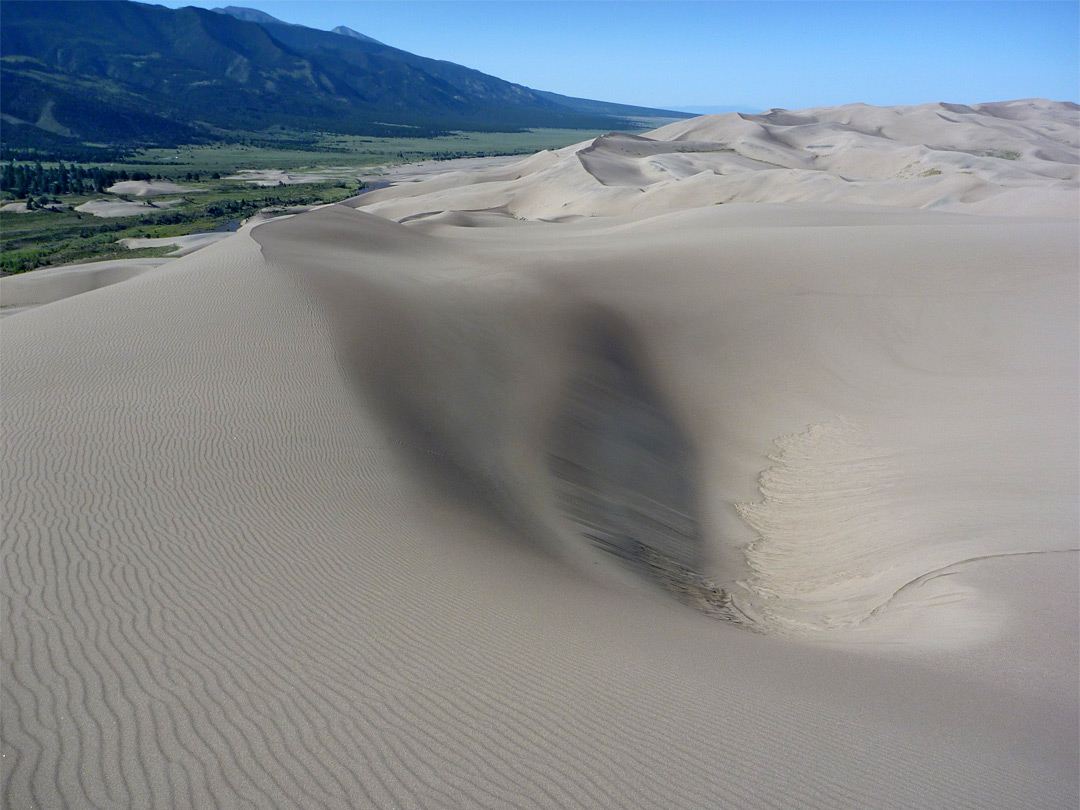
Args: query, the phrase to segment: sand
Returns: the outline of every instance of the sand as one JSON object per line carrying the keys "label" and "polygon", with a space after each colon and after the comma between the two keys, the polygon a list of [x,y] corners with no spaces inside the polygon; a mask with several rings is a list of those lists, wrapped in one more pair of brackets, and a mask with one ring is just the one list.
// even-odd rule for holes
{"label": "sand", "polygon": [[[1023,169],[1024,210],[1008,216],[913,205],[905,193],[867,203],[814,199],[691,204],[697,192],[649,190],[644,148],[671,165],[709,153],[674,151],[662,130],[624,159],[571,148],[512,165],[422,181],[254,226],[142,276],[3,319],[3,777],[7,807],[61,807],[1076,808],[1077,794],[1078,221],[1041,214],[1070,180]],[[1075,108],[1033,101],[1005,106],[1025,126],[1058,126]],[[905,132],[912,111],[815,111],[872,131],[887,112]],[[599,178],[645,178],[634,206]],[[546,216],[564,205],[592,215]]]}
{"label": "sand", "polygon": [[[174,259],[190,254],[231,236],[229,232],[215,232],[156,238],[126,238],[118,241],[129,249],[175,245],[176,249],[162,258],[148,258],[118,259],[77,263],[45,268],[0,279],[0,316],[8,316],[23,312],[32,307],[56,301],[131,279],[166,265]],[[263,221],[263,217],[253,221]]]}
{"label": "sand", "polygon": [[409,186],[372,192],[372,199],[386,204],[369,210],[394,218],[496,206],[522,218],[564,221],[569,217],[618,215],[651,219],[657,210],[670,211],[736,202],[834,202],[935,209],[955,212],[1076,218],[1080,211],[1077,105],[1034,100],[969,106],[946,104],[883,108],[855,105],[790,112],[779,109],[758,115],[732,113],[695,118],[671,124],[644,137],[615,134],[474,175],[446,189],[444,179],[430,180],[424,194]]}
{"label": "sand", "polygon": [[49,303],[131,279],[165,264],[170,260],[166,258],[137,258],[78,263],[44,268],[0,279],[0,313],[9,314],[8,310],[14,308],[21,310],[27,307]]}
{"label": "sand", "polygon": [[105,218],[142,215],[157,210],[169,208],[184,203],[184,199],[162,200],[157,200],[152,203],[120,200],[114,200],[102,198],[86,202],[76,206],[74,210]]}
{"label": "sand", "polygon": [[140,197],[151,197],[155,196],[197,193],[205,191],[205,189],[180,185],[170,181],[158,180],[156,181],[122,181],[114,184],[107,189],[108,193]]}
{"label": "sand", "polygon": [[464,171],[473,174],[480,169],[495,168],[519,163],[523,157],[519,155],[501,156],[458,158],[444,160],[428,160],[405,164],[383,165],[363,168],[361,178],[367,181],[372,176],[381,181],[397,184],[412,182],[437,176],[445,177],[449,174]]}
{"label": "sand", "polygon": [[243,170],[225,179],[242,181],[259,186],[268,186],[325,183],[331,181],[404,183],[445,175],[451,172],[466,171],[473,172],[481,168],[491,168],[519,162],[521,156],[496,156],[479,158],[458,158],[447,160],[430,160],[404,164],[371,166],[358,169],[354,167],[330,167],[307,171],[287,171],[276,169]]}
{"label": "sand", "polygon": [[257,186],[266,187],[270,186],[324,183],[334,180],[352,182],[357,179],[358,171],[350,167],[330,167],[311,171],[286,171],[275,169],[243,170],[224,179],[243,181]]}
{"label": "sand", "polygon": [[13,213],[30,213],[34,210],[39,210],[42,208],[52,210],[61,210],[61,206],[57,204],[47,204],[43,206],[30,209],[25,202],[12,202],[0,206],[0,211],[5,211]]}
{"label": "sand", "polygon": [[125,238],[118,241],[129,249],[175,246],[176,249],[169,253],[168,257],[177,257],[184,256],[222,240],[230,235],[228,232],[210,232],[178,236],[149,238]]}

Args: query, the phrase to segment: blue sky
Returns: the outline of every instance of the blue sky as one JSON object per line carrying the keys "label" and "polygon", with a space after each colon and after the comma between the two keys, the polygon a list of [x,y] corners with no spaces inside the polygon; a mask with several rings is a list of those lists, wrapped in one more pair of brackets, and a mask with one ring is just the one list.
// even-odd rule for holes
{"label": "blue sky", "polygon": [[607,101],[676,108],[720,106],[755,111],[775,107],[792,109],[860,102],[877,105],[912,104],[940,101],[971,103],[1033,97],[1080,101],[1080,4],[1072,0],[996,0],[804,1],[614,0],[493,0],[158,0],[159,5],[212,7],[233,4],[263,10],[283,20],[325,30],[342,24],[403,50],[464,65],[534,88]]}

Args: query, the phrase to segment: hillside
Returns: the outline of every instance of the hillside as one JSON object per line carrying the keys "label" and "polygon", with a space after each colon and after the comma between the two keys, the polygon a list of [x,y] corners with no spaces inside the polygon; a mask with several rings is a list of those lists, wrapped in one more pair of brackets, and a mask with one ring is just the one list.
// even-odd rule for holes
{"label": "hillside", "polygon": [[215,12],[189,7],[176,10],[141,3],[91,0],[84,2],[9,2],[4,4],[0,92],[6,145],[87,142],[140,145],[164,145],[219,137],[232,133],[283,129],[370,135],[420,135],[451,130],[507,131],[530,127],[618,128],[626,124],[623,109],[583,109],[580,104],[562,103],[536,91],[452,63],[428,59],[349,33],[319,31],[232,7]]}

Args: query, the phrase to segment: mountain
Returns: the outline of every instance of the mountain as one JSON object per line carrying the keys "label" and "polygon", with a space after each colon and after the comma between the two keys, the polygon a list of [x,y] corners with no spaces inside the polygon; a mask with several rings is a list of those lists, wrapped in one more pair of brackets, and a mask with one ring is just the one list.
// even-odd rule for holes
{"label": "mountain", "polygon": [[[289,24],[265,12],[255,9],[233,6],[228,6],[211,9],[215,12],[229,15],[237,19],[262,24]],[[341,25],[332,29],[332,33],[347,36],[368,42],[383,45],[380,41],[345,26]]]}
{"label": "mountain", "polygon": [[384,44],[377,40],[345,26],[341,25],[332,29],[332,32],[338,34],[355,38],[364,41],[379,44]]}
{"label": "mountain", "polygon": [[538,95],[550,101],[580,112],[590,114],[615,116],[631,118],[687,118],[694,117],[687,111],[676,112],[672,110],[655,108],[651,108],[572,97],[546,91],[536,91]]}
{"label": "mountain", "polygon": [[288,24],[283,21],[265,12],[259,10],[241,7],[230,6],[211,9],[214,13],[225,14],[241,20],[261,24]]}
{"label": "mountain", "polygon": [[[242,19],[249,23],[257,23],[261,25],[295,25],[295,23],[287,23],[281,19],[258,9],[246,9],[241,5],[226,5],[224,9],[210,9],[219,14],[227,14],[238,19]],[[339,33],[344,37],[350,37],[367,42],[373,42],[378,45],[384,44],[376,39],[346,26],[340,25],[336,28],[330,29],[331,33]]]}
{"label": "mountain", "polygon": [[385,136],[424,135],[454,130],[508,131],[531,127],[626,128],[626,117],[643,108],[587,109],[574,99],[563,100],[462,66],[419,56],[365,38],[289,24],[261,12],[233,7],[212,11],[190,7],[178,9],[118,0],[5,0],[0,40],[0,103],[6,146],[49,145],[83,142],[135,145],[164,145],[277,129]]}

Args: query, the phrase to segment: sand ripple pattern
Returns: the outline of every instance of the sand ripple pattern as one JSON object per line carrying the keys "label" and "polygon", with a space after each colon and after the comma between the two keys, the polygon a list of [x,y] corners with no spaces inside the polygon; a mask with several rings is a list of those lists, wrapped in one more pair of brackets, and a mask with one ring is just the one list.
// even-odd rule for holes
{"label": "sand ripple pattern", "polygon": [[[2,631],[0,635],[3,805],[14,810],[189,808],[657,808],[951,808],[1076,807],[1069,705],[994,682],[945,676],[941,668],[768,639],[699,615],[659,593],[604,586],[546,552],[508,515],[446,484],[453,475],[437,452],[464,452],[454,444],[432,448],[384,414],[386,402],[417,401],[417,416],[468,440],[487,475],[510,474],[506,490],[536,493],[550,480],[541,419],[566,380],[548,358],[565,340],[560,323],[484,290],[512,287],[499,275],[525,261],[519,232],[486,259],[478,250],[337,206],[243,233],[142,276],[6,319],[3,350]],[[480,329],[483,351],[463,352],[370,298],[410,274],[409,304],[458,330]],[[365,386],[425,348],[427,378],[396,376],[403,390],[377,404]],[[673,440],[672,423],[700,443],[695,409],[671,407],[670,425],[648,410],[628,410]],[[656,519],[670,527],[692,505],[703,527],[706,491],[685,497],[674,487]],[[649,322],[650,290],[625,273],[611,296]],[[681,522],[683,544],[649,543],[679,567],[697,564],[691,522]],[[761,314],[736,299],[721,324],[750,330]],[[311,278],[342,274],[337,303],[311,296]],[[763,399],[750,403],[765,445],[779,418]],[[477,398],[475,388],[506,372],[510,394]],[[682,404],[718,399],[708,388],[668,389],[656,383],[658,394],[681,390]],[[651,346],[678,346],[681,332],[652,323]],[[730,439],[751,486],[761,460]],[[761,357],[783,355],[768,345],[733,380],[751,378]],[[671,473],[679,462],[665,442],[654,462]],[[362,316],[379,310],[396,329],[376,330]],[[725,277],[725,296],[738,297],[742,281]],[[484,352],[508,361],[494,373]],[[479,311],[496,319],[447,318]],[[483,298],[486,309],[456,308]],[[741,419],[734,396],[725,413]],[[627,263],[645,253],[624,248]]]}

